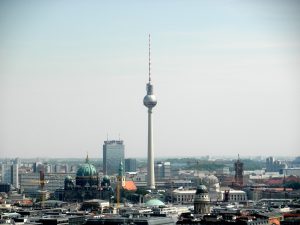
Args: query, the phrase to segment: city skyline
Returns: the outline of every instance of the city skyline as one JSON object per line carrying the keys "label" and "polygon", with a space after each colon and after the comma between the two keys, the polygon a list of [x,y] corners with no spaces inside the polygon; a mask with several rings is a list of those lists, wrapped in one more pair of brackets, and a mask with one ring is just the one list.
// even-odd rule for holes
{"label": "city skyline", "polygon": [[299,76],[300,42],[300,3],[295,1],[247,1],[243,2],[235,1],[220,2],[208,1],[170,1],[149,3],[145,2],[109,3],[95,1],[85,2],[77,1],[71,2],[31,1],[26,2],[2,1],[0,5],[0,125],[0,146],[1,158],[61,157],[82,158],[87,150],[92,158],[98,158],[102,152],[102,142],[107,139],[117,139],[119,135],[126,143],[125,157],[147,158],[147,133],[146,110],[142,103],[148,71],[148,32],[152,37],[152,77],[159,103],[154,116],[155,159],[168,156],[180,157],[230,155],[297,156],[300,148],[300,80]]}

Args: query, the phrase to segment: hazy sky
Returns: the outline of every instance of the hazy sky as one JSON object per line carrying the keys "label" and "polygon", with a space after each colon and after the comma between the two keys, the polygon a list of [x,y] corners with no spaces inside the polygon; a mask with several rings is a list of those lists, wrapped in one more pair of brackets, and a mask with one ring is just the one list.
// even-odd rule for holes
{"label": "hazy sky", "polygon": [[158,103],[154,110],[154,149],[156,157],[173,156],[234,155],[275,155],[295,156],[300,155],[300,1],[260,1],[215,1],[211,0],[203,1],[129,1],[15,1],[0,1],[0,157],[84,157],[88,150],[90,157],[102,157],[102,145],[108,134],[109,139],[118,139],[119,135],[125,142],[126,157],[146,157],[147,147],[147,111],[142,102],[146,92],[148,64],[148,32],[152,38],[152,78]]}

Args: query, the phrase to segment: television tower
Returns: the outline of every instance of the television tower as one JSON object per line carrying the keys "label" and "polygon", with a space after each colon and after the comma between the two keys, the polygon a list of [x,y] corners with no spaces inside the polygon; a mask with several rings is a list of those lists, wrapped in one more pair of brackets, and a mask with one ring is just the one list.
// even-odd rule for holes
{"label": "television tower", "polygon": [[153,142],[152,137],[153,133],[152,126],[152,108],[156,106],[157,102],[155,95],[153,93],[153,86],[151,82],[151,59],[150,55],[151,51],[150,38],[150,33],[149,36],[149,69],[148,73],[149,77],[149,80],[146,87],[147,93],[143,100],[144,105],[148,108],[148,148],[147,169],[147,177],[148,175],[147,182],[147,186],[152,190],[156,189],[155,188],[154,166],[154,159]]}

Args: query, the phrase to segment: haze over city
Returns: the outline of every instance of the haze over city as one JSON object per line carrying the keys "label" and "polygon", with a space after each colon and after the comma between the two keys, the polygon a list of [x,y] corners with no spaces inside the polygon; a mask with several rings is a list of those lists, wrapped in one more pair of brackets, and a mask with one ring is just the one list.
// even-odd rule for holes
{"label": "haze over city", "polygon": [[186,157],[208,155],[272,155],[297,156],[300,148],[300,74],[300,3],[296,1],[169,1],[160,2],[132,1],[126,2],[80,1],[0,1],[0,147],[1,157],[84,157],[87,151],[90,157],[102,157],[102,142],[108,138],[124,140],[126,157],[147,157],[147,110],[143,105],[143,98],[146,93],[145,86],[148,80],[148,33],[152,38],[151,45],[152,79],[158,103],[153,112],[154,147],[155,157]]}

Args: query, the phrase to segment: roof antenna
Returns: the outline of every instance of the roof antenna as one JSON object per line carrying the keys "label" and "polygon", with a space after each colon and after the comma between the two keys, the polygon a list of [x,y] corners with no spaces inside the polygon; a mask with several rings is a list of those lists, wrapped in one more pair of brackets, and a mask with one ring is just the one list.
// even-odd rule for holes
{"label": "roof antenna", "polygon": [[149,75],[149,83],[151,83],[151,37],[149,33],[149,73],[148,71]]}

